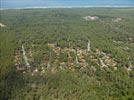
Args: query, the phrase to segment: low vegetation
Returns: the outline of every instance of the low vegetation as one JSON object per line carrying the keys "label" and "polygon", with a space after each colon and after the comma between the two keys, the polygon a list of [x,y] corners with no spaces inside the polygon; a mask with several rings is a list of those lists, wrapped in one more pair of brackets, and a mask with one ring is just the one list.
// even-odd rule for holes
{"label": "low vegetation", "polygon": [[[134,69],[134,27],[133,8],[107,8],[109,9],[101,8],[89,8],[65,9],[39,9],[7,10],[1,10],[1,17],[0,22],[5,23],[0,25],[1,26],[0,33],[0,99],[5,100],[64,100],[90,100],[112,100],[133,100],[134,96]],[[6,25],[6,27],[2,27],[1,25]]]}

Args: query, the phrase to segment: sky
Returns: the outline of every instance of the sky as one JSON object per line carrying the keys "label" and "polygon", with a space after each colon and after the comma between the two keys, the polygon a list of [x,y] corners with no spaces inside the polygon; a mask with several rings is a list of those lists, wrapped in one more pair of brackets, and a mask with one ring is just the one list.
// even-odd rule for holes
{"label": "sky", "polygon": [[0,0],[1,2],[1,8],[16,8],[19,7],[17,8],[21,7],[19,8],[23,7],[21,8],[26,7],[40,7],[55,6],[133,6],[134,8],[134,0]]}

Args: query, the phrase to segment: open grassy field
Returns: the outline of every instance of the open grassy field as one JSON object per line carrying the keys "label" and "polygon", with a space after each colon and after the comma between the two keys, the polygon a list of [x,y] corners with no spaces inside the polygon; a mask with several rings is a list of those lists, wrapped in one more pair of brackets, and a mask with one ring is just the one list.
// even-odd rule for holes
{"label": "open grassy field", "polygon": [[134,8],[75,8],[65,9],[38,9],[6,10],[1,10],[0,27],[0,99],[3,100],[61,100],[133,100],[134,98],[134,39]]}

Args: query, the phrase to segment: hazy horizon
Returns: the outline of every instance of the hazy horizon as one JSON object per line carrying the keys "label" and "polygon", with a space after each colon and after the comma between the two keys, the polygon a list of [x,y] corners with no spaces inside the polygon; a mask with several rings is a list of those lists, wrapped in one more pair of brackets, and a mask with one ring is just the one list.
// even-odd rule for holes
{"label": "hazy horizon", "polygon": [[38,7],[42,8],[45,7],[43,8],[47,7],[45,8],[50,7],[134,7],[134,0],[101,0],[103,1],[97,0],[65,0],[67,1],[63,0],[36,0],[38,1],[32,0],[1,0],[1,7],[2,9],[11,8],[34,8]]}

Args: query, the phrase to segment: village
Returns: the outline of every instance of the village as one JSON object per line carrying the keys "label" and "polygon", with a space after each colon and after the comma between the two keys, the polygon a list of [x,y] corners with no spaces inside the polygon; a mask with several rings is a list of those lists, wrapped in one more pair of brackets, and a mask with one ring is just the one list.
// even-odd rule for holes
{"label": "village", "polygon": [[[79,47],[75,49],[71,47],[66,47],[62,48],[58,46],[55,44],[49,43],[47,44],[49,49],[52,49],[48,52],[50,52],[50,54],[48,58],[45,57],[45,61],[41,64],[41,67],[33,67],[32,63],[36,62],[33,57],[32,50],[30,49],[29,51],[25,51],[23,44],[21,48],[16,50],[15,53],[15,58],[14,62],[15,62],[16,69],[24,74],[27,73],[31,73],[32,76],[36,75],[40,75],[44,74],[46,69],[48,69],[53,73],[57,72],[57,70],[64,70],[68,69],[69,70],[74,71],[78,69],[81,70],[85,69],[89,67],[95,72],[97,69],[98,66],[100,70],[118,70],[118,62],[113,58],[111,54],[107,54],[99,49],[100,48],[96,48],[96,50],[94,53],[91,49],[91,41],[89,40],[87,44],[87,49],[83,49],[79,48]],[[129,64],[129,66],[124,68],[128,74],[129,76],[129,72],[133,69],[133,67],[130,61]],[[67,54],[67,58],[66,61],[59,59],[62,52]],[[52,57],[51,52],[54,52],[56,56],[53,62],[51,60]],[[91,63],[94,63],[94,65],[89,64]],[[27,56],[28,54],[28,58]],[[90,60],[87,60],[88,59]]]}

